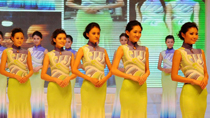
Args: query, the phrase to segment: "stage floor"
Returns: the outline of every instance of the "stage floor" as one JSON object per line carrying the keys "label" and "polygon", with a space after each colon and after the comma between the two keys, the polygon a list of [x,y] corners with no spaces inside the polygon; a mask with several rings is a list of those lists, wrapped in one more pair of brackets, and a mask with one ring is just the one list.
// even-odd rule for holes
{"label": "stage floor", "polygon": [[[161,100],[162,88],[149,88],[147,89],[148,93],[148,97],[147,110],[147,118],[159,118],[161,107]],[[106,118],[111,118],[112,111],[114,99],[115,99],[115,88],[108,88],[107,91],[107,93],[105,105]],[[80,117],[81,105],[81,101],[80,88],[75,88],[75,94],[76,104],[77,114],[78,118]],[[180,107],[179,103],[179,99],[181,90],[181,88],[177,88],[177,118],[182,118],[181,115]],[[207,108],[205,118],[210,118],[210,94],[208,94],[207,101]],[[45,105],[46,110],[45,112],[47,116],[47,97],[46,95],[47,89],[45,89]],[[8,100],[7,98],[7,102],[8,104]]]}

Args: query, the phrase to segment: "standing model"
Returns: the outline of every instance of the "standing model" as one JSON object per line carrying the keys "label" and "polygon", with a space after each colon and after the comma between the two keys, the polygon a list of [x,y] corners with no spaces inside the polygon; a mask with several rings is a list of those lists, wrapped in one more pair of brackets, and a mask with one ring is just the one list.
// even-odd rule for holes
{"label": "standing model", "polygon": [[[32,117],[30,101],[31,95],[31,87],[29,77],[31,77],[33,73],[33,68],[32,64],[31,55],[29,51],[21,48],[21,46],[23,43],[24,39],[24,35],[22,29],[18,28],[16,28],[11,31],[11,39],[13,42],[12,48],[8,48],[4,50],[2,56],[1,60],[0,73],[5,76],[9,77],[8,85],[8,89],[9,107],[8,118],[30,118]],[[5,71],[6,65],[7,63],[9,68],[10,72]]]}
{"label": "standing model", "polygon": [[[161,111],[160,118],[176,118],[176,94],[177,82],[172,81],[171,78],[171,73],[172,61],[175,49],[174,51],[173,46],[175,41],[173,36],[172,35],[168,35],[165,39],[165,42],[167,46],[167,49],[161,52],[159,56],[158,67],[159,70],[162,71],[162,80],[161,78],[162,86],[162,96],[161,107]],[[161,66],[162,60],[163,62],[163,69]]]}
{"label": "standing model", "polygon": [[[173,81],[181,82],[185,83],[182,89],[182,91],[180,97],[180,106],[182,114],[182,118],[204,118],[207,105],[207,91],[206,86],[208,82],[208,76],[205,57],[204,51],[200,49],[196,49],[192,48],[192,45],[197,41],[198,37],[198,29],[195,23],[189,22],[187,22],[182,26],[180,31],[179,32],[179,37],[184,41],[182,47],[178,49],[174,52],[174,55],[172,65],[172,72],[171,76]],[[180,67],[182,71],[185,76],[186,77],[179,76],[178,73]]]}
{"label": "standing model", "polygon": [[[149,55],[148,48],[144,46],[139,46],[137,43],[141,37],[142,27],[140,23],[138,21],[134,20],[129,22],[126,27],[126,33],[129,37],[129,39],[128,44],[120,46],[117,51],[116,54],[112,67],[112,73],[118,76],[125,78],[123,82],[122,87],[120,93],[121,113],[120,117],[123,118],[146,118],[147,116],[147,87],[146,80],[150,73],[149,66]],[[122,58],[123,61],[125,72],[121,72],[118,68],[119,63]]]}

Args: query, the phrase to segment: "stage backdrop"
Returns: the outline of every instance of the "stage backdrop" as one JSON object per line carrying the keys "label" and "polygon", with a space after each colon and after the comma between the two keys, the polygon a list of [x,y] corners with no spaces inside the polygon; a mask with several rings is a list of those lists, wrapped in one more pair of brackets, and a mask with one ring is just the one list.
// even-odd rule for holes
{"label": "stage backdrop", "polygon": [[[31,39],[31,35],[33,31],[38,30],[42,32],[44,36],[44,40],[41,44],[50,51],[53,49],[52,45],[49,43],[52,32],[57,28],[63,28],[68,34],[72,35],[74,41],[73,42],[72,48],[77,50],[88,42],[82,35],[86,25],[91,22],[97,22],[101,27],[101,35],[99,45],[103,47],[107,50],[110,60],[112,61],[114,53],[120,45],[119,40],[119,36],[125,29],[126,23],[130,20],[137,20],[141,22],[143,27],[142,36],[139,41],[139,45],[147,46],[149,48],[150,58],[149,56],[151,74],[148,78],[147,83],[148,87],[161,87],[161,72],[157,68],[159,53],[167,48],[164,41],[166,36],[170,34],[174,35],[175,39],[175,49],[181,47],[182,41],[176,36],[182,24],[191,21],[196,22],[199,28],[199,39],[194,48],[200,48],[205,50],[205,1],[201,0],[129,0],[124,0],[125,6],[116,8],[106,9],[99,10],[96,14],[88,14],[81,10],[75,9],[71,4],[67,4],[66,0],[0,0],[0,23],[1,21],[0,29],[5,34],[4,46],[11,46],[12,43],[9,39],[10,32],[13,28],[18,27],[23,28],[25,35],[25,42],[23,47],[27,48],[32,46]],[[116,0],[74,0],[72,5],[80,5],[83,7],[96,7],[107,4],[116,4]],[[115,87],[114,75],[107,81],[108,87]],[[81,87],[82,81],[83,79],[78,77],[76,81],[75,87]],[[105,74],[109,73],[106,66]],[[180,87],[184,84],[177,84]],[[182,76],[184,75],[180,72],[179,72]]]}

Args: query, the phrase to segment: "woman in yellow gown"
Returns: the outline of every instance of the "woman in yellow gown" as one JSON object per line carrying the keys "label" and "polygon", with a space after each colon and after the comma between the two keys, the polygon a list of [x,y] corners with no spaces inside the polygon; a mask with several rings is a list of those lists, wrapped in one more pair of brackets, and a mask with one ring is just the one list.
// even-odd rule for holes
{"label": "woman in yellow gown", "polygon": [[[83,78],[84,78],[84,80],[81,89],[81,100],[82,104],[81,113],[81,118],[105,118],[105,108],[106,88],[107,88],[106,81],[111,77],[111,73],[110,71],[106,77],[104,74],[104,67],[107,63],[108,68],[111,69],[111,64],[107,53],[105,49],[101,47],[98,46],[97,43],[99,41],[100,35],[100,26],[96,23],[92,23],[88,24],[83,34],[86,39],[90,39],[87,45],[85,45],[78,50],[75,63],[73,66],[72,71],[75,74]],[[81,73],[78,69],[79,64],[81,59],[82,59],[83,63],[84,71],[85,69],[86,74]]]}
{"label": "woman in yellow gown", "polygon": [[[47,93],[48,109],[48,111],[47,118],[70,118],[71,116],[71,99],[72,95],[71,86],[70,80],[74,79],[77,76],[73,74],[70,77],[69,74],[70,72],[68,68],[74,64],[74,57],[73,53],[69,51],[65,51],[63,48],[66,42],[66,34],[64,30],[60,29],[57,29],[53,32],[51,44],[55,46],[55,49],[47,53],[44,58],[43,66],[41,74],[41,78],[47,81],[49,81]],[[47,75],[47,71],[49,65],[51,69],[51,76]]]}
{"label": "woman in yellow gown", "polygon": [[[0,73],[5,76],[9,77],[8,88],[9,107],[8,118],[32,118],[31,107],[30,103],[31,91],[31,87],[29,77],[31,77],[33,73],[33,71],[31,55],[29,51],[21,48],[21,46],[23,43],[24,39],[24,35],[22,29],[18,28],[16,28],[11,31],[11,38],[13,42],[12,48],[8,48],[4,50],[2,56],[1,60]],[[5,71],[6,66],[6,62],[10,71],[10,72]]]}
{"label": "woman in yellow gown", "polygon": [[[185,83],[182,89],[182,91],[180,97],[180,106],[182,114],[182,118],[204,118],[205,116],[206,109],[207,105],[207,91],[206,86],[208,82],[208,76],[205,57],[204,51],[201,49],[196,49],[192,48],[192,45],[197,41],[198,37],[198,29],[195,23],[191,22],[187,22],[182,26],[178,36],[180,37],[180,39],[184,41],[182,47],[181,47],[174,52],[173,60],[172,65],[172,72],[171,76],[173,81],[181,82]],[[185,76],[185,77],[178,75],[178,71],[180,67],[182,71]]]}
{"label": "woman in yellow gown", "polygon": [[[148,48],[144,46],[139,46],[137,43],[139,40],[141,36],[142,28],[141,24],[138,21],[134,20],[128,23],[126,27],[126,33],[129,37],[129,41],[126,45],[122,45],[118,48],[111,70],[114,75],[125,78],[123,82],[122,87],[120,93],[121,113],[120,117],[123,118],[146,118],[147,116],[147,87],[146,80],[150,73],[149,66],[149,57]],[[125,71],[124,73],[117,69],[121,58],[123,61]]]}

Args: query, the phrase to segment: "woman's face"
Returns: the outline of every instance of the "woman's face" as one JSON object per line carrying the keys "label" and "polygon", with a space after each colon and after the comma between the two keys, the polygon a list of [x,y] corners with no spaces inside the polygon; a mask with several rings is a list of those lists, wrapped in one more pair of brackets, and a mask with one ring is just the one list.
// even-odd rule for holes
{"label": "woman's face", "polygon": [[198,36],[198,32],[197,28],[193,27],[192,27],[191,28],[190,27],[186,33],[184,33],[186,34],[182,33],[182,37],[184,38],[184,42],[188,44],[195,44],[196,40],[197,42]]}
{"label": "woman's face", "polygon": [[141,36],[141,32],[142,30],[140,26],[139,25],[135,25],[137,26],[134,26],[132,30],[130,32],[126,30],[126,34],[129,36],[129,40],[134,43],[134,42],[138,42]]}
{"label": "woman's face", "polygon": [[128,40],[129,39],[124,36],[121,36],[120,41],[121,45],[123,45],[127,44]]}
{"label": "woman's face", "polygon": [[172,38],[168,38],[165,43],[166,43],[167,47],[168,49],[169,47],[169,49],[173,47],[174,43],[174,40]]}
{"label": "woman's face", "polygon": [[65,46],[66,42],[66,34],[62,33],[61,33],[59,34],[58,34],[56,38],[53,38],[53,41],[57,44],[55,46],[59,48],[61,48]]}
{"label": "woman's face", "polygon": [[18,47],[22,45],[24,40],[24,36],[22,32],[18,32],[16,33],[15,33],[14,37],[11,37],[12,41],[13,39],[14,45]]}
{"label": "woman's face", "polygon": [[66,38],[66,41],[65,48],[70,48],[72,44],[71,40],[68,38]]}
{"label": "woman's face", "polygon": [[95,43],[99,42],[100,36],[100,29],[96,27],[93,27],[88,34],[87,32],[86,35],[89,39],[89,41],[95,44]]}
{"label": "woman's face", "polygon": [[37,46],[41,44],[42,38],[36,35],[34,35],[33,38],[33,43]]}

